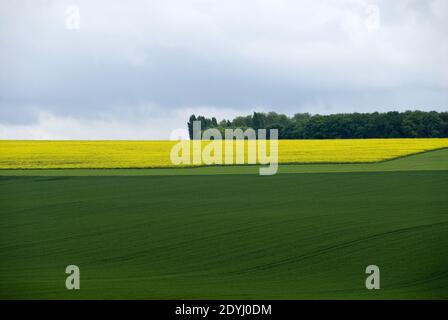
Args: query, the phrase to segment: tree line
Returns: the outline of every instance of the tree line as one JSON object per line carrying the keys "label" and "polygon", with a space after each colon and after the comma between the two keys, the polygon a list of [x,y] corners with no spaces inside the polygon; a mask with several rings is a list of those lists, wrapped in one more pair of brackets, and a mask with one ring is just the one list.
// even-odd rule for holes
{"label": "tree line", "polygon": [[448,112],[425,111],[414,111],[398,112],[394,111],[383,113],[345,113],[325,115],[312,115],[308,113],[298,113],[291,117],[273,112],[264,113],[260,112],[255,112],[251,115],[237,117],[232,120],[223,120],[218,122],[215,117],[209,118],[202,116],[191,115],[187,124],[191,140],[193,131],[193,121],[200,121],[202,130],[213,128],[217,129],[224,135],[224,129],[235,129],[239,128],[244,130],[248,128],[259,129],[278,129],[279,139],[337,139],[360,138],[435,138],[448,137]]}

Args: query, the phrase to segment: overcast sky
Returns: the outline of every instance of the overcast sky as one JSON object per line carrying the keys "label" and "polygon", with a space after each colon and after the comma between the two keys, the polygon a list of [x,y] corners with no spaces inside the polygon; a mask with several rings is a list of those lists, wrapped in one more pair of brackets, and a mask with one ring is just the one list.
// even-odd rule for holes
{"label": "overcast sky", "polygon": [[223,1],[165,0],[152,1],[76,0],[69,1],[31,0],[0,1],[0,139],[169,139],[172,130],[184,127],[190,113],[227,118],[259,111],[275,111],[292,115],[299,112],[321,113],[362,112],[417,109],[448,111],[448,1],[444,0],[326,0],[227,0]]}

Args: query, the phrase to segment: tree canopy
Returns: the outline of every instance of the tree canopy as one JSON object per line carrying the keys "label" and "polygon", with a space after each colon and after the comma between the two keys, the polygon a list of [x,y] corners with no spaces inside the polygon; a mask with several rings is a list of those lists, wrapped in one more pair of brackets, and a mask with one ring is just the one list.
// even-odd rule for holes
{"label": "tree canopy", "polygon": [[239,128],[244,130],[248,128],[259,129],[278,129],[279,139],[338,139],[361,138],[435,138],[448,137],[448,112],[425,111],[412,111],[400,112],[394,111],[383,113],[345,113],[326,115],[312,115],[308,113],[298,113],[291,117],[273,112],[264,113],[255,112],[251,115],[237,117],[232,120],[223,120],[218,122],[215,117],[209,118],[202,116],[191,115],[188,124],[189,134],[192,139],[193,120],[201,121],[201,130],[216,128],[224,134],[224,129],[235,129]]}

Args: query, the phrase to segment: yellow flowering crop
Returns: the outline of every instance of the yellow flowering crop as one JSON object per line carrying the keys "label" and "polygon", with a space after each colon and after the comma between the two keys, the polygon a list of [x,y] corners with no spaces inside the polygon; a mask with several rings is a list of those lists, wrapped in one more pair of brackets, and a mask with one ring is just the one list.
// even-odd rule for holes
{"label": "yellow flowering crop", "polygon": [[[0,169],[37,168],[137,168],[160,167],[174,167],[170,160],[170,152],[172,148],[178,141],[22,141],[0,140]],[[279,163],[338,163],[361,162],[375,162],[430,150],[448,147],[448,139],[345,139],[343,140],[279,140]],[[203,146],[209,143],[204,141]]]}

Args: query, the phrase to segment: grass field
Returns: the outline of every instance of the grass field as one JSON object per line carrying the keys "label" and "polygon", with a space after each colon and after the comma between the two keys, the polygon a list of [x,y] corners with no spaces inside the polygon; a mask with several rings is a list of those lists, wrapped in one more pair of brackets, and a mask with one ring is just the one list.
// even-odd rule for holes
{"label": "grass field", "polygon": [[[170,160],[170,151],[177,141],[22,141],[0,140],[0,169],[67,168],[157,168],[174,166]],[[329,140],[279,140],[279,163],[360,163],[377,162],[436,149],[448,148],[448,139],[443,138],[439,139],[351,139]],[[248,145],[246,140],[245,153],[245,163],[247,163]],[[234,145],[234,151],[233,157],[235,160],[238,149]],[[202,149],[210,142],[203,142]],[[223,160],[226,153],[223,146]]]}
{"label": "grass field", "polygon": [[[181,169],[126,170],[0,170],[0,298],[44,299],[117,298],[165,299],[172,298],[268,298],[279,299],[314,298],[359,299],[398,298],[402,299],[433,298],[448,299],[448,150],[440,150],[374,164],[328,164],[280,166],[280,174],[267,177],[257,176],[258,167],[216,167]],[[65,266],[75,264],[81,268],[81,290],[68,292],[65,288]],[[379,265],[381,272],[381,290],[365,290],[365,267],[371,264]]]}

